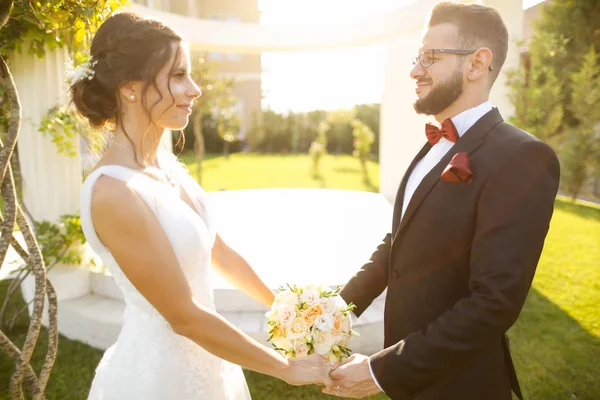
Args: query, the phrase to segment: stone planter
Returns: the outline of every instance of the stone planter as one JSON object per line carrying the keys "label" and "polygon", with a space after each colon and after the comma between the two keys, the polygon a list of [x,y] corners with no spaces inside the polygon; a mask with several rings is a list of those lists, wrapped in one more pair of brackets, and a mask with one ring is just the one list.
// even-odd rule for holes
{"label": "stone planter", "polygon": [[[92,272],[88,269],[79,268],[65,265],[56,265],[48,274],[49,279],[56,290],[58,301],[68,300],[80,297],[88,294],[91,289],[91,283],[90,279]],[[23,297],[26,303],[30,302],[33,298],[35,293],[35,279],[32,273],[21,283],[21,289]],[[48,326],[47,301],[47,297],[42,322],[43,326]],[[31,315],[33,308],[33,303],[29,305],[29,314]]]}

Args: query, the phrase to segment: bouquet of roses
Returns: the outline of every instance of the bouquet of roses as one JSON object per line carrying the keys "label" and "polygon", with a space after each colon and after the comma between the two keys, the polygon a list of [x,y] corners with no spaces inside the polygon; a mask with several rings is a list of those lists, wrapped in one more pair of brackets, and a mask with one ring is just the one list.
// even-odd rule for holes
{"label": "bouquet of roses", "polygon": [[286,357],[299,358],[305,357],[315,352],[322,355],[331,362],[341,362],[351,354],[351,350],[347,347],[351,336],[357,335],[352,329],[352,322],[349,313],[356,307],[352,303],[346,304],[339,294],[340,288],[333,290],[325,290],[321,286],[309,285],[302,287],[287,285],[287,289],[282,287],[276,296],[271,309],[266,315],[268,319],[269,329],[269,337],[268,341],[272,341],[274,348]]}

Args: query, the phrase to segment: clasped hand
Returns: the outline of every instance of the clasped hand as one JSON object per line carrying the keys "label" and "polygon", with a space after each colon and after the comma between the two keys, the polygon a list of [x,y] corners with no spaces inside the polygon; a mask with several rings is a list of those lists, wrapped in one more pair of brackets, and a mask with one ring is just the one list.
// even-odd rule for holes
{"label": "clasped hand", "polygon": [[360,398],[374,395],[381,392],[381,391],[373,379],[369,366],[369,358],[363,355],[355,354],[350,357],[341,364],[332,363],[320,355],[315,353],[307,357],[299,359],[289,359],[290,365],[290,378],[285,380],[290,384],[295,385],[320,384],[325,386],[321,392],[341,397]]}
{"label": "clasped hand", "polygon": [[294,358],[288,359],[289,365],[289,376],[285,380],[288,384],[298,386],[312,384],[318,384],[327,386],[331,386],[333,383],[329,375],[332,370],[339,365],[330,362],[322,356],[314,352],[313,354],[303,358],[296,359]]}
{"label": "clasped hand", "polygon": [[374,395],[381,392],[374,380],[371,373],[369,365],[369,357],[358,354],[354,354],[337,367],[332,370],[329,375],[332,384],[327,384],[322,391],[324,393],[341,397],[360,398]]}

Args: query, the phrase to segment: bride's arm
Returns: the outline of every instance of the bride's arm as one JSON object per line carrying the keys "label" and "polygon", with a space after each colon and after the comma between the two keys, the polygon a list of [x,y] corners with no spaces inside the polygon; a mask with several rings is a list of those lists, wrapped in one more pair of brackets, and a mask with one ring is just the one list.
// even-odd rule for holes
{"label": "bride's arm", "polygon": [[194,298],[185,276],[179,265],[170,243],[157,219],[145,202],[131,189],[122,182],[108,177],[101,177],[96,184],[92,199],[91,211],[93,223],[99,238],[110,251],[127,277],[136,288],[158,311],[170,324],[175,332],[192,340],[214,355],[252,370],[279,378],[291,384],[330,383],[328,376],[329,366],[320,356],[315,355],[299,360],[287,360],[277,353],[253,340],[228,322],[218,314],[198,303]]}
{"label": "bride's arm", "polygon": [[267,307],[271,307],[274,297],[273,293],[258,276],[246,260],[226,243],[218,234],[213,248],[212,257],[212,264],[216,271],[233,285],[254,299]]}

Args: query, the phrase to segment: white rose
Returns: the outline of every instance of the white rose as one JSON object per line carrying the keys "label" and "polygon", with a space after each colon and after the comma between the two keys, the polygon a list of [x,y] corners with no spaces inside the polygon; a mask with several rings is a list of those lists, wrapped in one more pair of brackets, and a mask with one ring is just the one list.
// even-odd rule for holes
{"label": "white rose", "polygon": [[289,327],[287,332],[290,339],[302,339],[308,334],[309,330],[309,326],[303,318],[295,318],[291,323]]}
{"label": "white rose", "polygon": [[334,312],[340,312],[345,309],[347,308],[347,304],[342,297],[338,295],[334,297]]}
{"label": "white rose", "polygon": [[333,344],[333,336],[328,332],[319,332],[315,334],[313,347],[316,353],[323,355],[325,355],[329,353]]}
{"label": "white rose", "polygon": [[299,299],[296,293],[295,293],[291,291],[287,290],[278,294],[275,299],[275,304],[279,306],[280,305],[284,305],[295,306],[299,303]]}
{"label": "white rose", "polygon": [[352,323],[350,315],[345,317],[342,317],[341,332],[349,334],[352,329]]}
{"label": "white rose", "polygon": [[316,320],[315,321],[315,325],[319,330],[324,331],[331,331],[333,327],[333,324],[334,320],[332,316],[328,314],[323,314],[319,316],[318,316]]}
{"label": "white rose", "polygon": [[293,321],[296,316],[296,309],[294,306],[286,305],[282,305],[277,307],[277,319],[280,325],[285,328],[289,328]]}
{"label": "white rose", "polygon": [[310,306],[311,306],[319,302],[320,296],[320,292],[316,290],[312,289],[307,289],[305,288],[300,297],[301,301],[306,303]]}
{"label": "white rose", "polygon": [[307,344],[300,340],[296,340],[295,345],[294,352],[295,350],[295,358],[302,358],[307,356],[309,352],[309,348]]}
{"label": "white rose", "polygon": [[347,347],[349,346],[349,344],[351,336],[348,334],[343,334],[337,341],[338,346]]}
{"label": "white rose", "polygon": [[319,300],[320,305],[321,305],[326,313],[330,313],[331,314],[335,313],[336,309],[336,302],[335,298],[329,297],[324,297]]}

